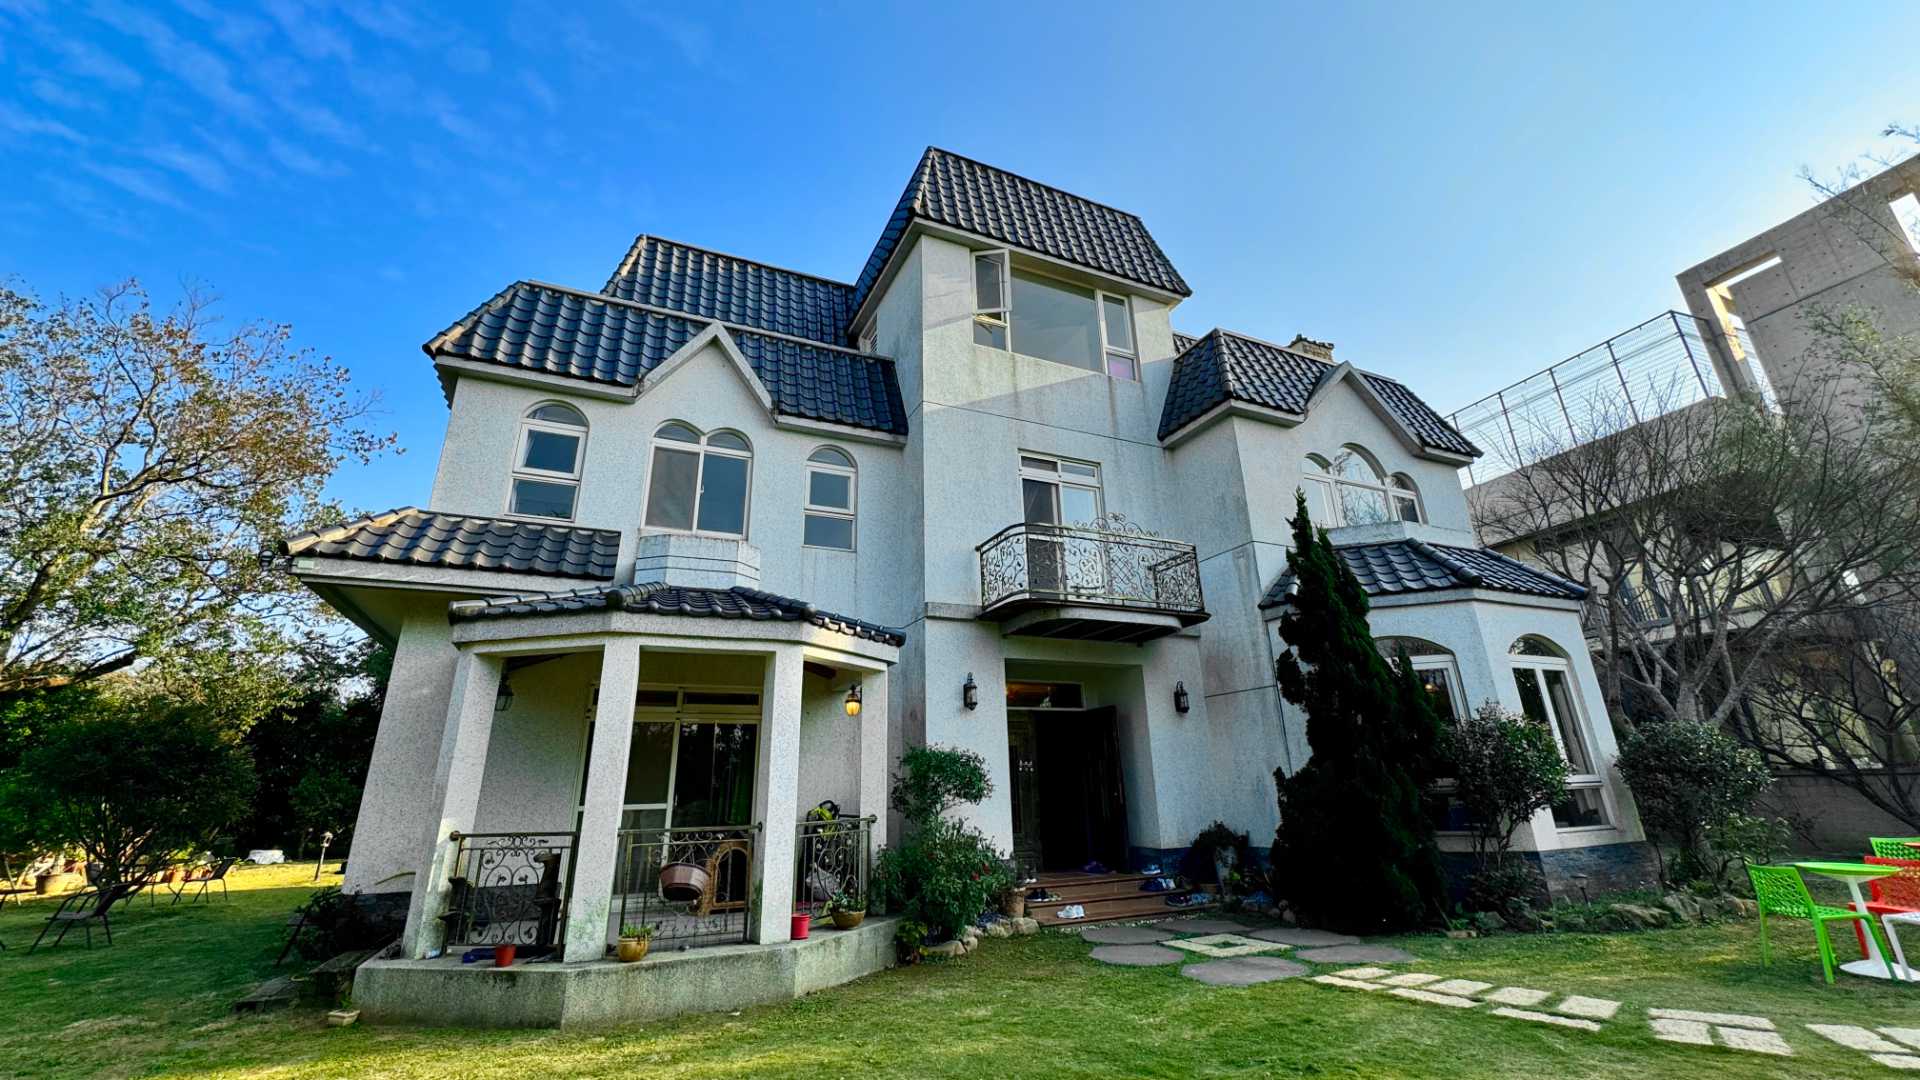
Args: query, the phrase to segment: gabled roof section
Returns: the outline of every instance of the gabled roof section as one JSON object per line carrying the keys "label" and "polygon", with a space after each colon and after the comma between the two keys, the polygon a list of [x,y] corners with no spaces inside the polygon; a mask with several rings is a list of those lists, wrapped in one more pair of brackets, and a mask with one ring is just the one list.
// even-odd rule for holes
{"label": "gabled roof section", "polygon": [[[422,346],[430,356],[479,362],[636,390],[652,373],[715,321],[653,309],[634,302],[524,280],[512,285]],[[775,414],[850,426],[904,436],[908,425],[893,361],[843,348],[786,337],[721,322],[769,394]]]}
{"label": "gabled roof section", "polygon": [[1322,385],[1344,369],[1363,380],[1391,416],[1422,448],[1458,456],[1478,456],[1480,451],[1450,427],[1442,417],[1404,385],[1385,377],[1333,364],[1263,341],[1216,328],[1193,342],[1176,357],[1158,433],[1163,441],[1224,402],[1235,401],[1304,417]]}
{"label": "gabled roof section", "polygon": [[917,220],[974,233],[1005,244],[1183,297],[1192,292],[1137,216],[931,146],[925,152],[855,284],[854,308],[864,303],[911,224]]}
{"label": "gabled roof section", "polygon": [[279,546],[282,554],[341,558],[386,563],[569,577],[611,579],[615,574],[620,538],[618,531],[581,528],[565,525],[437,513],[413,507],[403,507],[285,538]]}
{"label": "gabled roof section", "polygon": [[[1581,585],[1487,549],[1436,544],[1414,539],[1336,547],[1335,551],[1371,597],[1465,588],[1472,588],[1555,599],[1580,600],[1588,593]],[[1270,609],[1289,602],[1294,577],[1290,571],[1281,573],[1258,605],[1262,609]]]}
{"label": "gabled roof section", "polygon": [[857,638],[898,646],[906,643],[903,631],[818,609],[806,601],[739,586],[726,589],[676,586],[659,583],[590,588],[554,593],[534,593],[451,603],[448,617],[455,622],[491,618],[552,615],[606,610],[629,611],[652,614],[743,620],[805,622]]}
{"label": "gabled roof section", "polygon": [[838,346],[847,344],[846,332],[854,311],[854,286],[642,234],[635,241],[602,290],[605,295],[743,327],[749,327]]}

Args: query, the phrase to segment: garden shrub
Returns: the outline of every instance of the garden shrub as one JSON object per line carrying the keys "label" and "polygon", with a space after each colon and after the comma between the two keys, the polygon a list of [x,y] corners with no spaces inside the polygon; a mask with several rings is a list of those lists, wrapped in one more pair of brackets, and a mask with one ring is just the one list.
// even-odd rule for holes
{"label": "garden shrub", "polygon": [[1297,493],[1289,571],[1296,583],[1279,632],[1289,647],[1277,661],[1282,696],[1306,713],[1306,736],[1313,756],[1292,777],[1276,770],[1280,823],[1275,840],[1274,865],[1298,869],[1285,877],[1283,888],[1297,916],[1309,924],[1369,934],[1444,920],[1444,885],[1431,822],[1423,806],[1425,791],[1441,775],[1440,720],[1408,663],[1396,669],[1379,654],[1366,620],[1368,602],[1363,588],[1309,519],[1304,495]]}
{"label": "garden shrub", "polygon": [[1182,859],[1181,872],[1191,883],[1220,883],[1217,865],[1219,852],[1226,851],[1233,866],[1244,871],[1251,869],[1253,861],[1249,834],[1235,831],[1223,822],[1217,820],[1198,834]]}
{"label": "garden shrub", "polygon": [[1651,834],[1675,846],[1674,864],[1668,868],[1661,852],[1663,877],[1676,882],[1700,878],[1721,881],[1735,852],[1717,856],[1709,846],[1710,837],[1719,836],[1741,848],[1754,839],[1738,822],[1759,792],[1772,782],[1760,754],[1739,746],[1731,737],[1714,727],[1690,721],[1666,721],[1640,724],[1621,744],[1618,764],[1635,797],[1643,821]]}
{"label": "garden shrub", "polygon": [[1446,732],[1442,743],[1455,780],[1455,796],[1464,805],[1473,831],[1476,860],[1484,874],[1508,852],[1514,831],[1540,810],[1551,806],[1565,796],[1569,767],[1551,731],[1544,725],[1490,701],[1469,715],[1458,719]]}
{"label": "garden shrub", "polygon": [[1468,880],[1465,900],[1467,910],[1510,914],[1529,909],[1546,896],[1544,880],[1532,866],[1523,860],[1509,859],[1484,865],[1474,872]]}
{"label": "garden shrub", "polygon": [[878,902],[926,928],[925,936],[935,941],[951,937],[986,911],[994,898],[1012,885],[1012,875],[1004,857],[978,829],[944,816],[951,808],[980,802],[992,791],[984,759],[976,752],[944,747],[917,747],[904,754],[890,793],[891,805],[907,818],[906,837],[882,851],[875,868],[872,892]]}

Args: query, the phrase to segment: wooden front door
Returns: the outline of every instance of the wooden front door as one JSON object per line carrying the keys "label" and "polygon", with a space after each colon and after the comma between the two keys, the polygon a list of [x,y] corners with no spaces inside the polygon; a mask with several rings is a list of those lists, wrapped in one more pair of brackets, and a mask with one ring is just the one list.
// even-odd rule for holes
{"label": "wooden front door", "polygon": [[1023,877],[1036,875],[1045,866],[1039,822],[1040,794],[1038,772],[1038,744],[1031,715],[1020,713],[1010,715],[1008,720],[1010,790],[1013,826],[1013,857],[1016,869]]}
{"label": "wooden front door", "polygon": [[1043,867],[1053,871],[1076,871],[1092,860],[1104,863],[1111,871],[1123,870],[1128,862],[1125,799],[1118,743],[1116,709],[1109,707],[1081,711],[1038,714],[1032,722],[1038,745],[1039,831]]}

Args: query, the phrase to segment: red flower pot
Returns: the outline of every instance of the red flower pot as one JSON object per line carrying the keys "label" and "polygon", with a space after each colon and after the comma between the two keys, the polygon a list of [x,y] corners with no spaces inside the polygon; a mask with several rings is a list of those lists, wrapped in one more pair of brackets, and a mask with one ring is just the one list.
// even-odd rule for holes
{"label": "red flower pot", "polygon": [[791,917],[791,938],[795,940],[802,940],[809,938],[811,917],[810,913],[794,913]]}
{"label": "red flower pot", "polygon": [[494,963],[496,967],[509,967],[515,962],[517,948],[516,944],[502,944],[496,946],[494,950]]}

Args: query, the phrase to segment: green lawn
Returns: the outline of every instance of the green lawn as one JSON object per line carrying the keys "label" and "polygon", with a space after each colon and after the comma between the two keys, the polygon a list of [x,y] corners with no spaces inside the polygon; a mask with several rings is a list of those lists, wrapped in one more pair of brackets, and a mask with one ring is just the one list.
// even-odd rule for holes
{"label": "green lawn", "polygon": [[[1400,941],[1432,973],[1620,999],[1626,1008],[1598,1035],[1564,1030],[1293,980],[1240,991],[1207,987],[1167,969],[1120,969],[1092,962],[1086,945],[1066,934],[992,942],[961,962],[897,970],[790,1004],[607,1033],[489,1032],[326,1026],[317,1009],[235,1018],[229,1004],[270,972],[286,913],[305,896],[312,866],[238,870],[231,903],[149,909],[143,900],[116,922],[116,946],[85,951],[73,936],[57,951],[24,952],[49,904],[7,905],[0,924],[0,1076],[273,1076],[519,1077],[552,1073],[678,1077],[807,1076],[1179,1076],[1250,1075],[1615,1078],[1692,1075],[1720,1069],[1744,1077],[1897,1075],[1804,1030],[1806,1021],[1920,1026],[1920,990],[1849,978],[1825,987],[1805,924],[1780,926],[1773,969],[1759,967],[1752,924],[1628,935],[1507,936],[1459,942],[1419,936]],[[1655,1042],[1643,1018],[1646,1006],[1749,1013],[1773,1018],[1797,1053],[1791,1060]]]}

